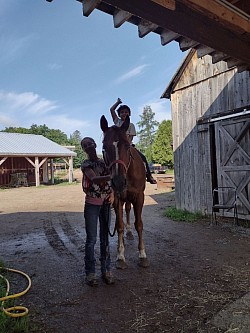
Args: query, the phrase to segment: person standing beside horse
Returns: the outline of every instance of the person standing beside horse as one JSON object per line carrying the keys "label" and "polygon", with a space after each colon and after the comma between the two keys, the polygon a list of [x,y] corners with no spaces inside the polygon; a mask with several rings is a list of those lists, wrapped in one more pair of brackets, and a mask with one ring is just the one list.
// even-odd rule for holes
{"label": "person standing beside horse", "polygon": [[[127,116],[131,117],[131,112],[130,108],[126,105],[121,105],[119,104],[123,104],[120,98],[118,98],[116,102],[111,106],[110,110],[113,121],[116,126],[120,127],[123,123]],[[137,148],[137,150],[141,157],[144,163],[146,170],[146,181],[152,184],[156,184],[158,182],[152,177],[151,172],[146,158]],[[135,135],[136,137],[136,132],[134,124],[130,122],[129,128],[128,129],[126,133],[127,133],[127,137],[130,144],[132,145],[132,142]],[[116,109],[119,105],[120,107],[116,110]]]}
{"label": "person standing beside horse", "polygon": [[81,142],[81,146],[84,152],[88,155],[88,159],[84,160],[81,165],[81,169],[83,174],[82,181],[82,188],[86,195],[85,197],[84,214],[86,230],[85,257],[84,256],[85,263],[86,283],[91,286],[94,286],[98,284],[95,272],[95,263],[96,263],[94,250],[97,238],[97,230],[98,218],[99,220],[100,254],[102,279],[108,284],[114,284],[114,279],[111,270],[111,261],[109,247],[109,237],[108,233],[111,216],[111,211],[110,204],[112,204],[114,199],[113,191],[110,184],[110,174],[103,160],[98,157],[96,151],[96,143],[91,137],[84,137]]}

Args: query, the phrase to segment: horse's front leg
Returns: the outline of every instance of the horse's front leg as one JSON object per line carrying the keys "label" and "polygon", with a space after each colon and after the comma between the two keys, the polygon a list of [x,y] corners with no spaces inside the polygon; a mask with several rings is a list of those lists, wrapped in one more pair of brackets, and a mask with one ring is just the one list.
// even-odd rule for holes
{"label": "horse's front leg", "polygon": [[130,202],[126,202],[125,205],[126,221],[126,238],[133,241],[134,237],[131,230],[130,215],[131,208],[131,204]]}
{"label": "horse's front leg", "polygon": [[138,196],[136,202],[134,203],[133,204],[135,220],[135,228],[138,234],[139,241],[138,245],[139,255],[139,266],[144,267],[148,267],[149,265],[149,261],[146,254],[143,237],[142,235],[143,229],[142,214],[142,210],[144,202],[144,194]]}
{"label": "horse's front leg", "polygon": [[114,205],[116,216],[116,223],[118,235],[118,245],[117,249],[118,253],[117,252],[116,268],[121,269],[126,269],[128,266],[125,260],[125,254],[124,239],[123,234],[124,236],[124,231],[123,212],[123,202],[117,201],[115,199],[115,205]]}

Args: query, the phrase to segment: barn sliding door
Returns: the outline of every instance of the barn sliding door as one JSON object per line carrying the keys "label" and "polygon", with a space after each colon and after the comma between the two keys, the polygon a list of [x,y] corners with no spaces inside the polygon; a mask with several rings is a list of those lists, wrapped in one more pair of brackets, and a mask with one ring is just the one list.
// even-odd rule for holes
{"label": "barn sliding door", "polygon": [[[237,188],[238,199],[238,203],[237,205],[239,218],[250,219],[250,122],[249,118],[236,118],[228,120],[223,120],[215,123],[215,139],[216,153],[217,175],[218,186],[233,186]],[[232,214],[226,214],[229,216]]]}

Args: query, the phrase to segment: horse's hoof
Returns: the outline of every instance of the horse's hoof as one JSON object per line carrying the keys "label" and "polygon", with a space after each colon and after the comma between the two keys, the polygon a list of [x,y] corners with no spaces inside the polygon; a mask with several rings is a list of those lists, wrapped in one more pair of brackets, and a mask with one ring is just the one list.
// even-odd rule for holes
{"label": "horse's hoof", "polygon": [[116,261],[116,268],[119,269],[127,269],[128,267],[127,263],[124,261],[119,259],[119,260]]}
{"label": "horse's hoof", "polygon": [[141,267],[145,268],[149,267],[149,262],[148,258],[139,258],[139,263],[137,264]]}
{"label": "horse's hoof", "polygon": [[126,236],[127,239],[130,240],[134,240],[134,237],[131,231],[127,231]]}

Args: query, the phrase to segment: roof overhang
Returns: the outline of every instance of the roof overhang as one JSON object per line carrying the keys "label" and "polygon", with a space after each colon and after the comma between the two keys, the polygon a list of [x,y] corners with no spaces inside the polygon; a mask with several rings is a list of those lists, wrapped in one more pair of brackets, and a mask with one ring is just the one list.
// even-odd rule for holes
{"label": "roof overhang", "polygon": [[[76,0],[83,4],[83,15],[88,17],[95,8],[113,16],[114,26],[116,28],[120,27],[124,22],[129,22],[138,26],[138,31],[139,37],[143,37],[152,32],[159,34],[163,46],[173,41],[178,42],[181,50],[184,51],[193,48],[197,50],[198,58],[207,54],[211,55],[213,63],[223,60],[227,62],[228,68],[237,66],[238,71],[250,70],[250,0],[143,0]],[[53,0],[46,0],[50,2]]]}
{"label": "roof overhang", "polygon": [[45,154],[47,153],[41,154],[34,154],[26,153],[28,154],[22,153],[16,153],[0,152],[0,157],[34,157],[51,158],[69,157],[74,157],[78,155],[76,153],[68,154]]}

